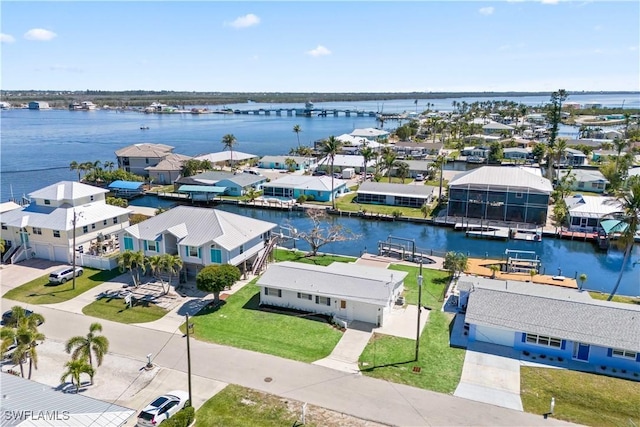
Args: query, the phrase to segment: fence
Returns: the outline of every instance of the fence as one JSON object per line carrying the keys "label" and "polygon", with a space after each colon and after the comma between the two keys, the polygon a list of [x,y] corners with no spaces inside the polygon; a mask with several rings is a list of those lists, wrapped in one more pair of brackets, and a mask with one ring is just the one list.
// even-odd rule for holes
{"label": "fence", "polygon": [[78,254],[76,258],[76,263],[81,266],[93,268],[101,270],[111,270],[117,267],[117,258],[113,257],[108,258],[84,254]]}

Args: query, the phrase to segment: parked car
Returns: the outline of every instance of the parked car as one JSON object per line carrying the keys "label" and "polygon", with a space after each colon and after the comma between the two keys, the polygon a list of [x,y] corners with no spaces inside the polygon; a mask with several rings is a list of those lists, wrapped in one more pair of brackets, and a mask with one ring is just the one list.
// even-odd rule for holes
{"label": "parked car", "polygon": [[[74,271],[73,267],[68,266],[57,270],[53,272],[49,275],[49,279],[50,283],[65,283],[70,280],[74,277]],[[83,272],[83,267],[75,267],[75,276],[77,277],[82,276]]]}
{"label": "parked car", "polygon": [[[8,310],[2,314],[2,324],[5,326],[15,326],[15,321],[13,318],[13,312],[12,310]],[[34,313],[30,310],[24,309],[25,317],[27,317],[33,314]],[[43,323],[41,322],[42,321],[38,322],[38,326]]]}
{"label": "parked car", "polygon": [[315,170],[312,174],[312,176],[324,176],[328,174],[326,173],[328,172],[324,171]]}
{"label": "parked car", "polygon": [[423,181],[424,179],[424,175],[422,174],[417,174],[415,178],[415,181]]}
{"label": "parked car", "polygon": [[157,398],[143,409],[139,414],[137,420],[137,425],[140,427],[155,427],[171,417],[187,405],[189,397],[187,392],[179,390],[174,390]]}
{"label": "parked car", "polygon": [[256,175],[260,176],[261,174],[257,170],[251,169],[246,169],[242,172],[249,174]]}

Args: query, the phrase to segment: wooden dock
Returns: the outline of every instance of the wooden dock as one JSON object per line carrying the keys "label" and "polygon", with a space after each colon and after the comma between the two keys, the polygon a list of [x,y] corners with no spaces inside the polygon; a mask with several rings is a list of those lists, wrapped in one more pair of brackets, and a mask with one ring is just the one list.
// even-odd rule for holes
{"label": "wooden dock", "polygon": [[[532,277],[527,271],[522,273],[497,271],[495,274],[495,279],[503,280],[528,281],[533,283],[557,286],[578,289],[578,285],[575,279],[565,277],[559,280],[557,276],[545,275],[537,274]],[[504,271],[506,261],[497,259],[489,259],[469,258],[466,273],[491,278],[494,274],[488,266],[495,265],[499,265]]]}

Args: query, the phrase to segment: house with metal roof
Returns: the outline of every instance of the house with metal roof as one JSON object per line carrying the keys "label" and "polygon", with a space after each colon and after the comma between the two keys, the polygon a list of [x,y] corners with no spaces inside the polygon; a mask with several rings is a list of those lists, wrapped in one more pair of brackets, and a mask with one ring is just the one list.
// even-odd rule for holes
{"label": "house with metal roof", "polygon": [[466,308],[465,322],[468,326],[468,341],[484,341],[513,348],[518,351],[555,358],[569,367],[578,367],[584,370],[592,370],[609,375],[614,369],[640,373],[640,306],[592,299],[587,292],[553,286],[466,276],[459,279],[459,303]]}
{"label": "house with metal roof", "polygon": [[131,181],[117,180],[108,185],[109,190],[113,193],[115,197],[130,199],[142,195],[144,192],[143,185],[144,187],[144,182],[136,181]]}
{"label": "house with metal roof", "polygon": [[523,168],[491,166],[485,166],[457,175],[449,184],[449,200],[447,206],[447,215],[468,218],[474,218],[510,222],[521,222],[537,224],[542,224],[546,223],[549,200],[553,188],[549,180],[527,171]]}
{"label": "house with metal roof", "polygon": [[222,171],[209,171],[191,176],[178,179],[174,184],[176,191],[194,194],[199,193],[205,194],[205,193],[221,195],[242,196],[252,189],[260,191],[267,180],[265,176],[239,172],[237,173]]}
{"label": "house with metal roof", "polygon": [[486,135],[504,135],[502,134],[512,135],[514,131],[514,127],[497,122],[490,122],[482,126],[483,132]]}
{"label": "house with metal roof", "polygon": [[[109,190],[72,181],[62,181],[29,194],[31,203],[24,207],[3,213],[1,219],[1,235],[10,249],[4,255],[3,262],[18,262],[26,259],[37,258],[66,263],[70,263],[75,252],[77,265],[87,265],[100,268],[102,264],[96,265],[90,263],[99,261],[92,258],[115,251],[118,247],[116,232],[129,225],[129,214],[132,210],[106,204],[106,195]],[[102,268],[113,268],[106,265]]]}
{"label": "house with metal roof", "polygon": [[389,136],[389,132],[381,129],[373,128],[358,128],[353,130],[350,134],[355,137],[361,137],[369,139],[373,141],[382,140],[380,139],[385,139]]}
{"label": "house with metal roof", "polygon": [[347,181],[340,179],[323,176],[293,175],[287,175],[287,176],[274,180],[263,185],[263,196],[267,198],[271,197],[279,199],[296,199],[301,196],[318,201],[328,202],[348,192]]}
{"label": "house with metal roof", "polygon": [[311,265],[287,261],[271,264],[256,283],[260,288],[260,305],[291,308],[307,312],[326,315],[349,322],[355,320],[382,326],[404,288],[404,280],[408,273],[404,272],[360,265],[334,262],[328,266]]}
{"label": "house with metal roof", "polygon": [[115,152],[119,168],[132,173],[143,176],[148,176],[147,167],[157,165],[170,154],[173,152],[174,147],[163,144],[149,143],[138,143],[120,149]]}
{"label": "house with metal roof", "polygon": [[428,156],[435,156],[440,155],[444,144],[440,143],[419,142],[409,141],[399,141],[389,147],[402,158],[409,157],[416,159],[422,159]]}
{"label": "house with metal roof", "polygon": [[561,160],[561,164],[567,166],[584,166],[587,162],[587,155],[582,152],[582,151],[575,149],[567,147],[563,152]]}
{"label": "house with metal roof", "polygon": [[377,182],[363,182],[359,187],[357,191],[357,203],[395,206],[414,207],[419,208],[425,204],[429,204],[433,199],[434,187],[425,185],[411,185]]}
{"label": "house with metal roof", "polygon": [[0,374],[2,385],[2,395],[0,399],[0,406],[3,412],[2,426],[11,427],[51,426],[62,427],[90,426],[111,427],[123,426],[136,411],[116,404],[95,399],[81,394],[65,392],[37,382],[3,372]]}
{"label": "house with metal roof", "polygon": [[[290,170],[290,169],[303,171],[311,169],[316,165],[315,159],[311,157],[293,156],[272,156],[268,155],[261,158],[258,163],[259,168],[269,169]],[[287,159],[294,160],[291,165],[287,164]]]}
{"label": "house with metal roof", "polygon": [[195,157],[195,159],[200,161],[207,160],[212,164],[216,165],[230,165],[230,162],[233,161],[234,165],[252,160],[258,160],[259,156],[234,150],[235,151],[224,151],[200,155]]}
{"label": "house with metal roof", "polygon": [[170,153],[157,164],[152,166],[149,166],[145,168],[151,181],[156,184],[160,184],[164,185],[171,184],[177,179],[181,177],[183,165],[185,161],[192,159],[192,157],[180,154]]}
{"label": "house with metal roof", "polygon": [[596,232],[601,225],[601,222],[607,218],[611,219],[611,215],[621,212],[622,209],[620,203],[617,199],[612,197],[588,196],[577,194],[565,198],[564,200],[568,209],[569,223],[569,228],[571,231],[588,232]]}
{"label": "house with metal roof", "polygon": [[511,160],[526,160],[532,158],[532,150],[530,149],[518,147],[508,147],[503,149],[503,158]]}
{"label": "house with metal roof", "polygon": [[215,209],[186,206],[178,206],[144,221],[121,230],[119,236],[124,250],[143,251],[146,256],[169,254],[180,256],[188,274],[195,274],[205,266],[213,264],[231,264],[243,268],[248,267],[264,249],[276,224],[247,217]]}
{"label": "house with metal roof", "polygon": [[561,179],[568,175],[571,177],[571,189],[574,191],[585,191],[595,193],[604,193],[606,186],[609,182],[599,170],[595,169],[561,169],[557,171],[558,179]]}
{"label": "house with metal roof", "polygon": [[[334,155],[333,164],[333,172],[340,172],[347,168],[353,168],[357,174],[362,173],[364,166],[364,156],[357,154],[352,155],[342,154]],[[323,157],[318,163],[317,169],[329,172],[331,168],[331,160],[327,157]],[[372,159],[367,162],[366,168],[368,172],[372,172],[374,169],[377,161],[376,159]]]}

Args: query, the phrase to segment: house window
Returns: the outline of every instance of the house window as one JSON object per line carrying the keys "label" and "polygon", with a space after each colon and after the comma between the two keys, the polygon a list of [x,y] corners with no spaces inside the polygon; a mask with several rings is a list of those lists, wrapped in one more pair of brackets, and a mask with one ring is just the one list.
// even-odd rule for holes
{"label": "house window", "polygon": [[106,226],[108,222],[108,220],[106,219],[104,220],[103,221],[103,225]]}
{"label": "house window", "polygon": [[280,289],[271,288],[265,287],[264,289],[266,297],[267,296],[283,297],[282,296],[282,290]]}
{"label": "house window", "polygon": [[94,201],[94,195],[91,195],[90,197],[90,201]]}
{"label": "house window", "polygon": [[299,299],[312,300],[312,296],[311,294],[303,293],[298,292],[297,294],[297,298]]}
{"label": "house window", "polygon": [[1,229],[6,230],[8,229],[7,225],[3,223],[1,225]]}
{"label": "house window", "polygon": [[579,182],[578,184],[578,188],[584,188],[584,184],[586,183],[583,182]]}
{"label": "house window", "polygon": [[88,233],[88,226],[83,226],[82,231],[83,229],[83,233]]}
{"label": "house window", "polygon": [[42,235],[42,229],[38,227],[33,227],[33,233],[37,235]]}
{"label": "house window", "polygon": [[521,198],[523,197],[523,193],[515,193],[515,197],[517,198]]}
{"label": "house window", "polygon": [[117,224],[118,223],[118,219],[119,218],[115,217],[113,219],[113,224]]}
{"label": "house window", "polygon": [[91,227],[93,231],[96,227],[96,224],[94,223],[93,224],[92,222]]}
{"label": "house window", "polygon": [[145,163],[148,164],[149,164],[149,159],[147,158],[145,158]]}
{"label": "house window", "polygon": [[316,296],[316,304],[325,305],[330,306],[330,298],[326,297],[318,296]]}
{"label": "house window", "polygon": [[239,254],[243,254],[244,252],[244,245],[240,245],[239,250]]}
{"label": "house window", "polygon": [[158,251],[157,244],[155,241],[147,241],[147,250],[150,251],[156,252]]}
{"label": "house window", "polygon": [[199,257],[199,252],[198,247],[189,246],[188,249],[188,255],[191,257]]}
{"label": "house window", "polygon": [[346,309],[346,303],[347,303],[345,300],[341,300],[340,303],[340,308],[342,309]]}
{"label": "house window", "polygon": [[60,231],[58,230],[53,230],[53,237],[58,238],[60,238]]}
{"label": "house window", "polygon": [[636,360],[637,354],[636,352],[628,351],[629,350],[616,349],[612,349],[612,356],[615,357]]}
{"label": "house window", "polygon": [[50,200],[46,199],[45,198],[44,203],[45,205],[49,205],[51,204]]}
{"label": "house window", "polygon": [[557,348],[561,348],[562,344],[562,340],[559,338],[544,336],[532,334],[526,334],[526,342],[532,344],[540,345],[545,346]]}

